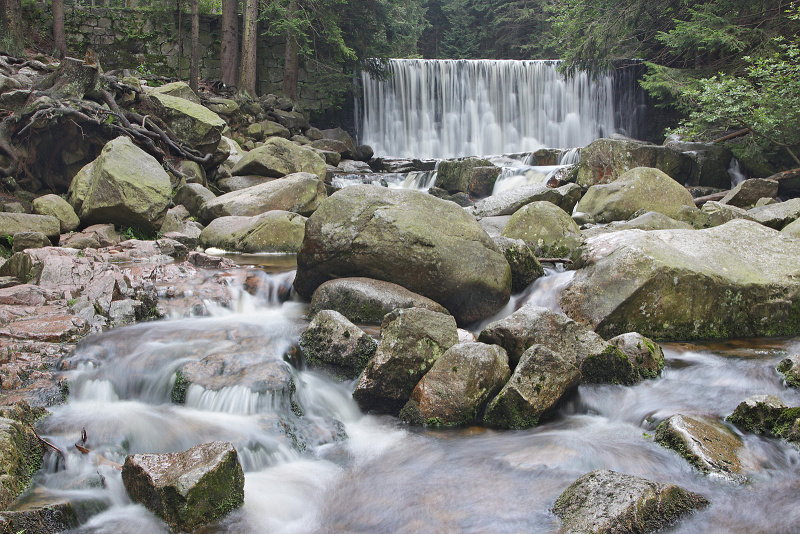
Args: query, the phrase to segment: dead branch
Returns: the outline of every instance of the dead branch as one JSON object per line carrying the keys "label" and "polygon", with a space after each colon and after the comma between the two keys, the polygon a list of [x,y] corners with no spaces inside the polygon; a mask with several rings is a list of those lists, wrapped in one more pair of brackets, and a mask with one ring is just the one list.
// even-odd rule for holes
{"label": "dead branch", "polygon": [[565,258],[537,258],[537,260],[541,263],[558,263],[573,264],[573,261],[569,259]]}
{"label": "dead branch", "polygon": [[65,455],[58,447],[41,437],[33,426],[32,424],[28,423],[28,425],[34,433],[39,442],[44,446],[54,451],[63,459],[65,459]]}
{"label": "dead branch", "polygon": [[712,141],[712,144],[722,143],[723,142],[752,133],[749,128],[745,128],[719,138]]}
{"label": "dead branch", "polygon": [[700,197],[694,199],[695,206],[700,207],[707,202],[712,201],[718,201],[725,197],[730,190],[724,191]]}

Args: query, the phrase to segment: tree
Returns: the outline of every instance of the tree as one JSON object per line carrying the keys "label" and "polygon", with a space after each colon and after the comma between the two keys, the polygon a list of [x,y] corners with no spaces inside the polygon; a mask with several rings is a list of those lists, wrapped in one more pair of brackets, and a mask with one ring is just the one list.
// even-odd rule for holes
{"label": "tree", "polygon": [[24,41],[22,23],[22,17],[21,0],[0,0],[0,50],[1,50],[12,56],[20,57],[24,56]]}
{"label": "tree", "polygon": [[190,65],[189,84],[192,90],[197,92],[199,87],[199,0],[191,0],[191,42]]}
{"label": "tree", "polygon": [[238,48],[238,0],[222,0],[222,13],[221,52],[220,56],[221,62],[221,79],[223,83],[229,86],[235,86],[238,82],[237,76],[239,59]]}
{"label": "tree", "polygon": [[[800,163],[795,147],[800,144],[800,44],[776,37],[775,44],[780,51],[762,58],[744,57],[748,65],[743,75],[732,75],[720,74],[700,80],[699,87],[686,90],[685,96],[694,106],[688,118],[682,122],[678,132],[689,136],[704,137],[709,130],[728,129],[750,129],[755,144],[783,148],[799,167]],[[795,11],[795,20],[800,19],[800,11]]]}
{"label": "tree", "polygon": [[242,62],[240,74],[239,91],[253,97],[257,96],[256,89],[256,75],[257,41],[258,7],[258,0],[244,0],[244,28],[242,36]]}
{"label": "tree", "polygon": [[[297,28],[291,24],[287,24],[285,39],[284,70],[282,85],[283,91],[286,96],[294,102],[298,102],[298,88],[299,68],[298,45],[298,37]],[[288,0],[287,14],[288,20],[296,20],[297,13],[299,8],[298,4],[298,0]]]}
{"label": "tree", "polygon": [[64,0],[53,0],[52,4],[53,14],[53,33],[56,56],[60,59],[66,56],[66,39],[64,23]]}

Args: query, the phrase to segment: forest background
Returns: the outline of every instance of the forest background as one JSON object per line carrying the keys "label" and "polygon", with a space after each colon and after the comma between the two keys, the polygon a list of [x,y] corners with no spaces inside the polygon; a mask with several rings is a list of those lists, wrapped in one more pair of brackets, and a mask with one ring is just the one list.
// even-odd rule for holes
{"label": "forest background", "polygon": [[[301,66],[313,64],[346,99],[356,72],[365,70],[377,76],[383,75],[387,58],[506,59],[560,59],[566,75],[582,69],[594,73],[614,67],[615,59],[639,59],[648,67],[640,83],[656,105],[677,115],[682,121],[664,134],[679,133],[691,139],[710,140],[736,131],[747,140],[737,150],[774,158],[780,152],[789,164],[799,166],[800,124],[800,11],[792,2],[780,0],[296,0],[74,0],[84,5],[185,12],[194,19],[198,13],[222,14],[222,81],[245,92],[255,93],[254,47],[248,45],[248,34],[258,30],[281,40],[284,51],[283,93],[297,100],[297,75]],[[20,37],[14,34],[15,9],[31,0],[0,0],[0,49],[19,54]],[[63,10],[64,0],[50,0],[55,20]],[[54,25],[54,48],[59,51],[59,24]]]}

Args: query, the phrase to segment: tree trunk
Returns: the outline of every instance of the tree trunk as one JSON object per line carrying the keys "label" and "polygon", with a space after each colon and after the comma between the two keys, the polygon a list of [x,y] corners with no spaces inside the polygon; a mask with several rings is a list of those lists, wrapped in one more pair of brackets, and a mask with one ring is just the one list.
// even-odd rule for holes
{"label": "tree trunk", "polygon": [[238,83],[237,75],[238,71],[238,29],[239,25],[238,20],[238,0],[223,0],[222,5],[222,25],[221,48],[220,61],[221,59],[221,80],[225,85],[234,86]]}
{"label": "tree trunk", "polygon": [[197,92],[199,85],[199,0],[191,0],[191,46],[190,67],[189,84],[193,91]]}
{"label": "tree trunk", "polygon": [[[287,30],[286,35],[283,81],[283,89],[285,96],[297,104],[298,98],[297,90],[298,80],[298,72],[299,66],[298,62],[297,41],[296,35],[291,30]],[[298,9],[297,0],[289,0],[287,17],[293,19]]]}
{"label": "tree trunk", "polygon": [[242,65],[240,77],[239,91],[247,94],[251,97],[256,97],[256,61],[258,0],[244,0],[244,25],[242,51]]}
{"label": "tree trunk", "polygon": [[182,72],[183,46],[183,33],[182,14],[183,0],[177,0],[177,30],[178,52],[178,79],[183,79]]}
{"label": "tree trunk", "polygon": [[22,23],[22,17],[21,0],[0,0],[0,50],[14,57],[24,57],[24,41]]}
{"label": "tree trunk", "polygon": [[66,55],[66,40],[64,22],[65,22],[64,9],[64,0],[53,0],[52,6],[53,12],[53,33],[55,48],[55,54],[58,59],[63,59]]}

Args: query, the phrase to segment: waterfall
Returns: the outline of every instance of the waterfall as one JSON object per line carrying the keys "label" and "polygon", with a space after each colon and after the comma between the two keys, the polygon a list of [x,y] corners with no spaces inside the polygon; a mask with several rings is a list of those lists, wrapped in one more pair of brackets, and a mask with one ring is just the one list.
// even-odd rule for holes
{"label": "waterfall", "polygon": [[[623,84],[610,73],[593,80],[587,73],[577,73],[573,78],[566,78],[557,72],[558,62],[538,60],[427,60],[406,59],[389,61],[387,80],[379,80],[366,73],[362,74],[363,94],[359,134],[360,142],[372,146],[376,155],[425,158],[446,158],[534,151],[543,147],[571,148],[586,145],[597,138],[610,135],[619,129],[617,122],[632,114],[614,108],[633,100],[615,96]],[[624,126],[629,136],[636,134],[627,120]],[[629,76],[628,84],[636,84]]]}

